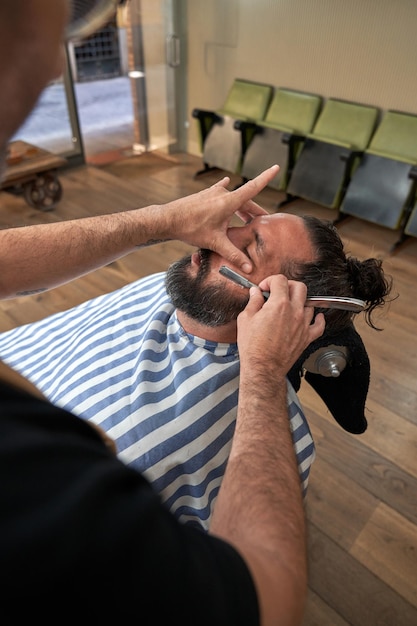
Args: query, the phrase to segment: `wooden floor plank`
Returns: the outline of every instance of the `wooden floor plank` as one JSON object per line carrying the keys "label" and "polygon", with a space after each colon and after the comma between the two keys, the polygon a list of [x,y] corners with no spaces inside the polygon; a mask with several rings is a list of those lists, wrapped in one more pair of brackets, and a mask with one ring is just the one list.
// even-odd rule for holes
{"label": "wooden floor plank", "polygon": [[[318,527],[326,529],[326,534],[348,552],[360,534],[380,502],[378,498],[362,487],[343,472],[326,461],[319,453],[312,467],[306,501],[306,510],[309,521]],[[350,494],[349,498],[345,497],[348,492]]]}
{"label": "wooden floor plank", "polygon": [[400,595],[417,608],[417,591],[415,583],[417,575],[417,535],[415,527],[411,522],[406,522],[400,514],[381,502],[373,512],[360,534],[356,539],[350,553],[369,570],[373,572]]}
{"label": "wooden floor plank", "polygon": [[[347,433],[336,424],[309,409],[307,412],[318,455],[354,481],[363,489],[402,514],[407,519],[417,525],[417,479],[404,471],[381,455],[376,453],[364,444],[360,436]],[[346,492],[346,497],[350,497],[350,492]]]}
{"label": "wooden floor plank", "polygon": [[349,626],[349,623],[346,621],[315,593],[310,588],[307,600],[305,616],[303,623],[303,626]]}
{"label": "wooden floor plank", "polygon": [[383,405],[383,398],[379,398],[377,403],[372,397],[367,403],[369,427],[362,439],[363,443],[373,450],[400,467],[406,472],[417,478],[417,424],[413,424],[395,414]]}
{"label": "wooden floor plank", "polygon": [[351,555],[331,540],[320,530],[311,523],[309,529],[309,576],[311,589],[338,614],[350,624],[361,626],[415,626],[417,622],[417,609],[399,595],[387,584]]}

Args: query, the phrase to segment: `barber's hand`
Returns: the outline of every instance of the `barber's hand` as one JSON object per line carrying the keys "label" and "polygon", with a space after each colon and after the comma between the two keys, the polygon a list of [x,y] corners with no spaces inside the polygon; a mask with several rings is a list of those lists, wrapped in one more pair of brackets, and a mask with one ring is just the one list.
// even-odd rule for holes
{"label": "barber's hand", "polygon": [[233,215],[237,215],[245,223],[256,216],[269,213],[252,200],[274,177],[279,170],[279,165],[274,165],[236,190],[228,191],[227,187],[230,182],[230,178],[226,177],[205,190],[167,204],[164,208],[171,213],[174,221],[172,228],[175,238],[200,248],[207,248],[216,252],[234,266],[239,268],[245,273],[251,273],[252,265],[248,258],[242,251],[235,247],[227,236],[227,232]]}
{"label": "barber's hand", "polygon": [[[314,307],[304,307],[307,296],[307,286],[301,282],[289,280],[284,275],[277,275],[265,279],[259,284],[260,289],[255,287],[250,289],[250,299],[245,309],[238,317],[238,344],[241,363],[246,365],[255,374],[272,375],[276,377],[285,376],[308,345],[323,334],[325,327],[325,320],[322,313],[318,313],[313,323]],[[265,301],[260,290],[270,291],[269,299]]]}

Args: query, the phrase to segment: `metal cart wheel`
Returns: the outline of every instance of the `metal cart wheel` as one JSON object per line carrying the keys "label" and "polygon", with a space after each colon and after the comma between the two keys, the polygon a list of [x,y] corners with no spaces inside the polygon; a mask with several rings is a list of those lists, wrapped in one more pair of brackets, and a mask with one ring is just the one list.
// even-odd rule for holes
{"label": "metal cart wheel", "polygon": [[42,211],[49,211],[55,208],[55,207],[62,197],[62,186],[55,172],[46,172],[44,173],[38,174],[36,178],[28,182],[23,185],[23,194],[26,201],[30,206]]}

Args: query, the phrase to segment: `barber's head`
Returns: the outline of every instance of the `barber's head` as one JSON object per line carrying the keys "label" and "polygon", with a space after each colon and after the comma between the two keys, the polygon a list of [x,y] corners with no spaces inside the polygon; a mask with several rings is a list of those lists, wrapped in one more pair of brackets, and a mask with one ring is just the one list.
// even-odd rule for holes
{"label": "barber's head", "polygon": [[69,18],[68,0],[1,0],[0,5],[0,144],[3,153],[10,138],[23,122],[35,104],[40,94],[47,84],[62,73],[63,65],[63,47],[65,27]]}
{"label": "barber's head", "polygon": [[[258,216],[244,226],[229,229],[228,234],[235,245],[246,253],[251,260],[254,270],[246,277],[255,283],[272,274],[282,273],[290,279],[300,280],[306,283],[309,296],[318,295],[348,296],[365,300],[367,320],[370,324],[370,314],[375,307],[382,305],[391,288],[390,283],[384,276],[380,261],[372,259],[362,262],[345,254],[343,244],[335,227],[330,223],[311,216],[297,216],[285,213],[279,213],[266,216]],[[174,263],[168,270],[166,280],[167,289],[175,306],[196,321],[212,327],[230,323],[243,310],[248,300],[248,290],[240,287],[218,273],[222,264],[230,265],[220,256],[207,250],[200,250]],[[351,321],[353,314],[347,311],[323,309],[326,319],[326,327],[335,330],[343,328]],[[239,268],[231,267],[240,272]]]}
{"label": "barber's head", "polygon": [[0,0],[0,169],[4,165],[7,143],[22,124],[36,103],[41,93],[48,83],[60,76],[63,70],[65,36],[69,31],[75,38],[77,28],[83,36],[91,33],[91,27],[98,28],[103,25],[105,19],[110,19],[111,12],[115,12],[119,3],[115,0]]}

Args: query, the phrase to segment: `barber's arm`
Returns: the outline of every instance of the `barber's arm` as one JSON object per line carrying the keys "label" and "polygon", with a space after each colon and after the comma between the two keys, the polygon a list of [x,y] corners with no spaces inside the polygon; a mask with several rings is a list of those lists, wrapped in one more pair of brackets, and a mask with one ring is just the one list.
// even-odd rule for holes
{"label": "barber's arm", "polygon": [[229,224],[235,214],[245,221],[254,216],[268,213],[252,200],[276,175],[279,166],[273,166],[248,183],[233,191],[226,190],[231,179],[227,178],[200,192],[166,204],[88,218],[2,230],[0,232],[0,298],[5,299],[44,291],[58,286],[108,264],[143,246],[151,245],[163,241],[177,239],[194,246],[212,249],[246,272],[250,272],[252,268],[247,256],[232,244],[227,235]]}
{"label": "barber's arm", "polygon": [[312,324],[313,309],[305,307],[306,285],[291,281],[280,275],[261,282],[261,288],[272,292],[266,303],[258,289],[252,288],[248,305],[238,318],[238,342],[241,365],[237,423],[230,456],[215,508],[210,531],[233,544],[245,559],[253,576],[259,599],[262,626],[282,625],[289,626],[299,625],[302,621],[307,588],[306,530],[300,483],[288,418],[286,373],[308,344],[323,333],[325,324],[323,315],[319,313]]}

